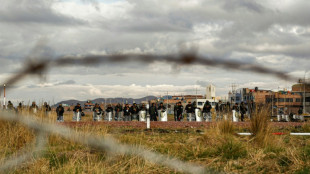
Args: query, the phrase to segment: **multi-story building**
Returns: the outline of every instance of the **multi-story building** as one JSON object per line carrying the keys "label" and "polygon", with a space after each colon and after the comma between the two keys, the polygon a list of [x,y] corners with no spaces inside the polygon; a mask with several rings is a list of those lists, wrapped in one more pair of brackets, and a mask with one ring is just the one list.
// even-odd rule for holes
{"label": "multi-story building", "polygon": [[301,105],[302,107],[302,97],[300,94],[289,91],[280,91],[276,92],[273,92],[272,95],[268,96],[266,96],[266,103],[271,105],[275,114],[279,112],[280,111],[282,111],[287,114],[292,113],[297,113],[300,107]]}
{"label": "multi-story building", "polygon": [[302,106],[302,97],[299,93],[295,92],[287,91],[288,90],[282,91],[274,92],[270,90],[261,90],[257,87],[254,88],[256,89],[243,88],[235,90],[234,93],[230,92],[229,95],[229,100],[232,104],[236,103],[241,104],[239,103],[244,102],[246,104],[250,103],[252,100],[254,104],[259,105],[266,105],[270,104],[271,109],[272,107],[275,115],[279,110],[283,111],[287,113],[297,113],[298,109]]}
{"label": "multi-story building", "polygon": [[310,113],[310,84],[306,84],[300,83],[298,84],[296,84],[292,86],[292,92],[300,95],[301,97],[302,106],[306,107],[305,108],[305,112]]}
{"label": "multi-story building", "polygon": [[242,101],[243,102],[246,104],[251,102],[249,101],[252,101],[257,104],[265,104],[266,102],[266,96],[268,96],[272,95],[272,91],[270,90],[261,90],[257,88],[259,87],[255,87],[255,89],[244,88],[238,89],[233,92],[229,92],[229,102],[234,103],[238,103],[239,105]]}

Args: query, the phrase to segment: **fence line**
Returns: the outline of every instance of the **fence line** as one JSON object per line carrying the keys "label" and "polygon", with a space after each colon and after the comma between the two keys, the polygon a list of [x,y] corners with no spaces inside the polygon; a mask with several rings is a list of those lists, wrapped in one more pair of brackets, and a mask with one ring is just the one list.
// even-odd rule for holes
{"label": "fence line", "polygon": [[192,163],[186,162],[161,154],[147,150],[141,147],[138,147],[127,145],[117,143],[117,141],[110,137],[99,136],[95,136],[88,133],[84,133],[82,134],[78,133],[72,129],[54,123],[40,122],[30,117],[24,116],[17,114],[9,112],[4,111],[0,111],[0,119],[12,122],[18,122],[23,124],[30,128],[35,130],[39,133],[36,139],[37,145],[32,151],[24,155],[22,155],[16,158],[11,158],[0,166],[0,170],[6,170],[15,168],[19,166],[24,162],[29,159],[33,157],[33,154],[36,154],[42,150],[46,144],[47,135],[57,135],[69,140],[94,148],[105,150],[114,154],[119,154],[136,155],[141,157],[148,161],[159,165],[163,165],[180,172],[191,173],[195,174],[212,173],[216,173],[214,171]]}

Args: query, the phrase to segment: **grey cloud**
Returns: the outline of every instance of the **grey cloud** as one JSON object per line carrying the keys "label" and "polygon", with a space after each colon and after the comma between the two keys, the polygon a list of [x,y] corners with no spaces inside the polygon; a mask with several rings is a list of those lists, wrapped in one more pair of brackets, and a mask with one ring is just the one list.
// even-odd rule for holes
{"label": "grey cloud", "polygon": [[100,11],[99,2],[96,0],[83,0],[83,2],[87,2],[91,4],[92,4],[93,7],[98,11]]}
{"label": "grey cloud", "polygon": [[196,81],[196,84],[202,87],[205,87],[210,84],[210,82],[201,80],[197,80],[199,81]]}
{"label": "grey cloud", "polygon": [[67,81],[56,83],[58,84],[54,84],[58,86],[59,85],[69,85],[76,84],[76,81],[72,80],[67,80]]}
{"label": "grey cloud", "polygon": [[223,6],[226,10],[230,11],[234,11],[239,9],[248,10],[252,12],[261,13],[265,11],[265,8],[261,5],[258,3],[254,1],[240,0],[232,0],[228,1],[225,1]]}
{"label": "grey cloud", "polygon": [[39,0],[24,0],[20,1],[16,0],[11,0],[9,1],[5,1],[0,8],[0,21],[18,25],[30,23],[41,24],[63,25],[82,24],[84,23],[84,21],[76,19],[76,18],[66,16],[56,12],[50,7],[53,1],[49,0],[45,1]]}
{"label": "grey cloud", "polygon": [[[64,15],[59,11],[50,8],[55,1],[51,0],[43,1],[39,0],[3,1],[0,10],[0,50],[0,56],[9,59],[15,56],[15,61],[1,61],[1,72],[20,70],[20,62],[27,56],[33,57],[67,55],[87,54],[93,51],[109,53],[128,53],[137,50],[142,54],[147,53],[157,54],[178,53],[178,44],[181,43],[198,45],[200,54],[210,57],[220,58],[224,60],[231,59],[246,63],[258,64],[275,68],[280,68],[288,72],[296,70],[305,70],[309,69],[310,42],[309,31],[310,2],[303,0],[290,1],[290,7],[284,8],[269,5],[269,0],[255,1],[238,0],[228,1],[221,1],[205,0],[198,4],[179,6],[186,1],[175,0],[167,1],[134,1],[130,0],[123,3],[130,4],[123,7],[121,3],[117,4],[122,8],[130,7],[125,11],[124,16],[107,18],[99,13],[89,17],[86,24],[81,18]],[[256,80],[261,76],[242,74],[235,77],[235,73],[219,71],[223,74],[200,74],[198,69],[194,71],[187,67],[183,68],[175,76],[167,77],[166,71],[156,70],[147,66],[128,62],[124,64],[112,64],[88,67],[75,66],[63,68],[52,69],[49,76],[56,77],[52,80],[60,83],[53,84],[60,88],[60,85],[83,83],[113,85],[117,84],[128,85],[135,83],[140,85],[171,84],[185,85],[192,84],[204,86],[208,80],[224,86],[234,81]],[[283,61],[271,64],[264,60],[258,61],[259,57],[270,56],[269,60],[283,57]],[[40,45],[36,48],[35,44],[43,37],[48,38],[47,47]],[[59,79],[76,79],[80,82],[69,81],[59,82]],[[194,28],[201,25],[206,25],[199,30],[194,32]],[[72,74],[74,78],[62,78],[62,76]],[[297,34],[289,32],[296,27],[298,28]],[[90,0],[96,9],[98,1]],[[81,26],[70,27],[76,24],[84,24]],[[34,88],[39,86],[31,85],[28,88]],[[230,80],[222,80],[228,76]],[[98,80],[99,75],[103,80]]]}

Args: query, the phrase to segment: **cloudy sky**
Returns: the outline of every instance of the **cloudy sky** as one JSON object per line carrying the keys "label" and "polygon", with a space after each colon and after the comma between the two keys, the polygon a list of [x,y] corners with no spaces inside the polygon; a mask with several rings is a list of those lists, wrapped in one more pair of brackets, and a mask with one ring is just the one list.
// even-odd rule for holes
{"label": "cloudy sky", "polygon": [[[202,56],[225,60],[241,62],[258,65],[283,71],[295,77],[303,77],[305,73],[310,67],[310,0],[262,0],[258,1],[238,0],[225,1],[221,0],[125,0],[2,0],[0,8],[0,81],[4,82],[11,75],[21,70],[25,63],[45,58],[54,59],[60,56],[72,55],[113,54],[153,54],[157,55],[176,54],[188,51],[193,46],[197,54]],[[176,65],[161,61],[150,64],[144,64],[137,62],[124,62],[120,64],[108,64],[92,66],[71,66],[51,69],[41,78],[34,76],[25,79],[17,84],[7,93],[7,97],[14,102],[35,100],[39,102],[43,100],[55,102],[67,99],[78,99],[83,100],[104,97],[142,97],[146,95],[165,95],[167,91],[171,94],[195,94],[195,88],[200,94],[205,94],[205,86],[212,83],[217,87],[217,94],[224,97],[231,88],[232,82],[241,87],[258,87],[266,89],[290,88],[293,82],[283,81],[272,76],[262,75],[249,72],[234,71],[199,65],[186,66]]]}

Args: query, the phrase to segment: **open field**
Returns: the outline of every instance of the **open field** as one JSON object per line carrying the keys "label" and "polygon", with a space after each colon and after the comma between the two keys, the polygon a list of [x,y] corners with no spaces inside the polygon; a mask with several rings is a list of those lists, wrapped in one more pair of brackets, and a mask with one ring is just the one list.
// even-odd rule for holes
{"label": "open field", "polygon": [[[131,145],[137,147],[141,147],[186,161],[201,165],[214,172],[237,173],[310,173],[310,136],[273,135],[271,132],[310,132],[310,127],[309,123],[298,123],[295,125],[285,125],[288,123],[271,123],[263,121],[259,122],[264,124],[252,125],[255,121],[244,123],[233,124],[229,122],[207,123],[191,123],[185,122],[177,123],[173,122],[161,123],[153,123],[152,129],[146,130],[140,126],[146,123],[134,122],[127,123],[123,122],[103,122],[90,124],[91,117],[87,115],[82,119],[87,123],[59,123],[71,128],[76,132],[83,134],[88,133],[110,137],[114,137],[118,142]],[[108,151],[92,148],[67,140],[57,135],[51,135],[48,139],[48,145],[40,157],[26,163],[14,170],[10,170],[9,173],[178,173],[178,172],[165,166],[154,164],[137,156],[112,154]],[[28,149],[35,137],[36,132],[25,127],[18,123],[0,122],[0,130],[3,134],[0,138],[0,146],[1,151],[0,156],[2,162],[5,157],[13,155],[19,150],[24,148]],[[250,132],[255,133],[255,136],[238,136],[236,132]],[[49,119],[43,121],[54,121],[56,115],[52,114]],[[65,116],[67,121],[71,120],[71,114]],[[40,115],[35,119],[42,119]],[[115,126],[118,124],[124,124],[121,126]],[[159,125],[167,125],[162,127]]]}

